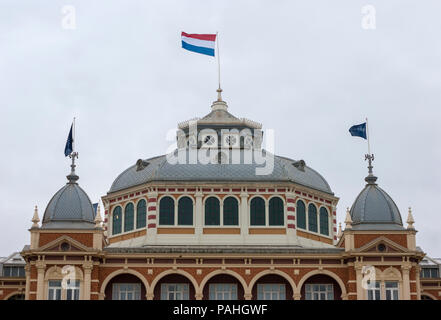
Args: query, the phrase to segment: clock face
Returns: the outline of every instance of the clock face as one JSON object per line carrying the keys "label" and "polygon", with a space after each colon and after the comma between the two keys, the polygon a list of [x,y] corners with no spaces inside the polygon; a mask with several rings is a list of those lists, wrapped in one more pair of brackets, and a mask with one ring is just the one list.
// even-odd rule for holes
{"label": "clock face", "polygon": [[207,146],[211,146],[215,144],[216,140],[214,136],[212,135],[206,135],[203,140],[204,144]]}
{"label": "clock face", "polygon": [[251,136],[247,135],[246,137],[245,135],[244,141],[244,145],[248,147],[251,147],[252,145],[253,140]]}
{"label": "clock face", "polygon": [[196,145],[196,137],[193,135],[191,135],[188,140],[189,141],[189,145],[192,146]]}
{"label": "clock face", "polygon": [[233,135],[228,135],[227,137],[226,135],[225,141],[227,146],[235,146],[237,142],[237,137]]}

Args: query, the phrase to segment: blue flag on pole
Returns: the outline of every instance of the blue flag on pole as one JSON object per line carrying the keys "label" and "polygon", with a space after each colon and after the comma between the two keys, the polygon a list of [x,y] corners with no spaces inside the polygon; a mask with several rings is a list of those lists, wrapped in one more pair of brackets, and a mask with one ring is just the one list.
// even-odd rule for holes
{"label": "blue flag on pole", "polygon": [[73,124],[72,123],[70,130],[66,143],[64,152],[65,156],[67,156],[71,154],[73,150],[73,131],[72,133],[73,128]]}
{"label": "blue flag on pole", "polygon": [[352,126],[349,130],[352,136],[356,136],[361,137],[365,139],[367,139],[366,126],[366,122],[361,124]]}

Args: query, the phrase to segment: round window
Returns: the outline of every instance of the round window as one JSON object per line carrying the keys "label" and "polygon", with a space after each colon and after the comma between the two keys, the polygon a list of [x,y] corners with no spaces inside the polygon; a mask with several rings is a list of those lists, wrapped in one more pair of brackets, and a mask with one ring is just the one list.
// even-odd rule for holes
{"label": "round window", "polygon": [[386,250],[386,246],[383,244],[379,244],[377,247],[377,248],[379,252],[385,252]]}
{"label": "round window", "polygon": [[60,249],[63,251],[67,251],[70,250],[70,244],[66,242],[64,242],[60,245]]}

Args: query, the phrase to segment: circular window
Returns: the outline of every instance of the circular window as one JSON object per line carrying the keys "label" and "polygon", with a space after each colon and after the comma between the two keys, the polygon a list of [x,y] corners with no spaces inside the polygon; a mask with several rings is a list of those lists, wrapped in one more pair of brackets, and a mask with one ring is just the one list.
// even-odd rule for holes
{"label": "circular window", "polygon": [[377,247],[377,248],[379,252],[385,252],[386,250],[386,246],[383,244],[379,244]]}
{"label": "circular window", "polygon": [[66,242],[64,242],[60,245],[60,249],[63,251],[67,251],[70,250],[70,244]]}

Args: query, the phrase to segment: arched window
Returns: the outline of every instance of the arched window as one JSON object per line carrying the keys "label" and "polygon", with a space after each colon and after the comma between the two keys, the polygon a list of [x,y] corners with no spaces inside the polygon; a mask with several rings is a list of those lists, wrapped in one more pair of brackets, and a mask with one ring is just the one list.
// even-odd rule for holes
{"label": "arched window", "polygon": [[329,235],[329,223],[328,212],[326,208],[322,207],[320,209],[320,233],[324,235]]}
{"label": "arched window", "polygon": [[269,204],[269,225],[272,226],[283,226],[284,224],[284,207],[283,200],[278,197],[274,197],[270,199]]}
{"label": "arched window", "polygon": [[174,225],[175,217],[174,219],[175,213],[175,208],[174,199],[168,196],[161,198],[159,205],[159,224],[162,225]]}
{"label": "arched window", "polygon": [[314,204],[309,204],[308,209],[308,229],[311,231],[316,232],[318,231],[317,224],[317,210]]}
{"label": "arched window", "polygon": [[193,225],[193,201],[188,197],[183,197],[179,199],[178,206],[178,225]]}
{"label": "arched window", "polygon": [[298,202],[297,200],[297,209],[296,207],[297,215],[297,228],[306,229],[306,214],[305,205],[303,201],[299,200]]}
{"label": "arched window", "polygon": [[206,199],[205,204],[205,225],[220,225],[220,203],[218,199],[214,197],[210,197]]}
{"label": "arched window", "polygon": [[126,205],[124,215],[124,232],[126,232],[134,229],[134,207],[133,203],[130,203]]}
{"label": "arched window", "polygon": [[238,225],[238,202],[236,198],[232,197],[229,197],[224,200],[223,207],[223,224],[226,225]]}
{"label": "arched window", "polygon": [[136,228],[144,228],[146,225],[146,201],[143,199],[139,201],[137,205],[137,213],[136,218],[137,216]]}
{"label": "arched window", "polygon": [[262,198],[258,197],[251,199],[250,212],[250,224],[254,226],[264,226],[265,224],[265,202]]}
{"label": "arched window", "polygon": [[113,235],[118,234],[122,232],[122,210],[120,206],[118,206],[113,210],[112,225],[112,233]]}

